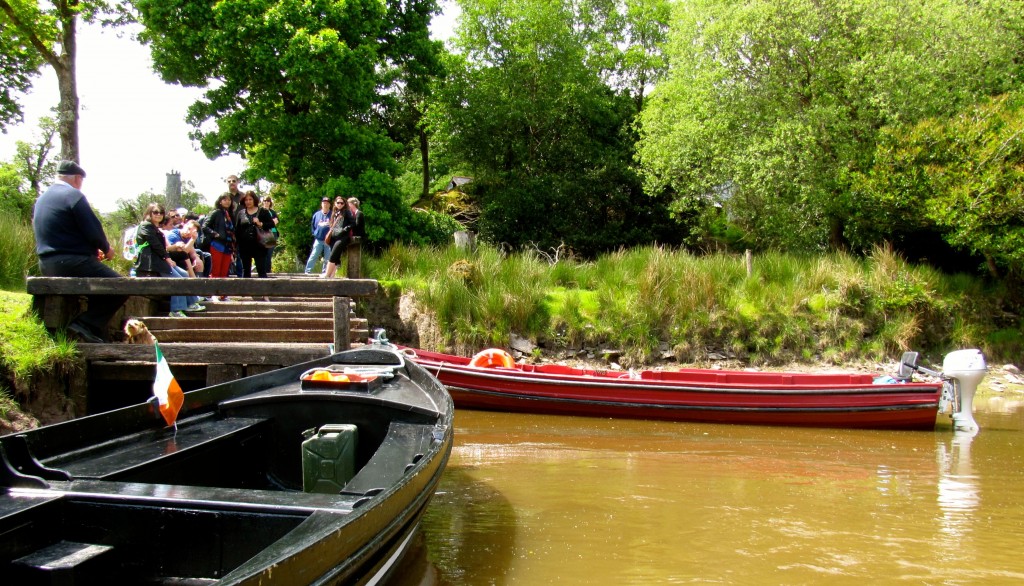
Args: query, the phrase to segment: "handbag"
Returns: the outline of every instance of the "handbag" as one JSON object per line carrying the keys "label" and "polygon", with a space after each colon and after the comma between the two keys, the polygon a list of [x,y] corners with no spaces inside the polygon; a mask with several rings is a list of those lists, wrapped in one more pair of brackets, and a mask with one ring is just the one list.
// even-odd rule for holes
{"label": "handbag", "polygon": [[257,240],[259,244],[268,249],[277,246],[278,237],[270,231],[261,228],[257,228]]}

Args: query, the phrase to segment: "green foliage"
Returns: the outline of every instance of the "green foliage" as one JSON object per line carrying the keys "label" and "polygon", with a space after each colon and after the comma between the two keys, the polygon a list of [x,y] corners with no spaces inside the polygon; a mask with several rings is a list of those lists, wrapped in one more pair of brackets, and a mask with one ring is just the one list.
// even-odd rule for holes
{"label": "green foliage", "polygon": [[19,379],[25,379],[40,374],[69,369],[73,368],[76,354],[75,344],[59,334],[54,338],[50,336],[42,322],[31,313],[31,296],[23,293],[15,293],[0,291],[0,367]]}
{"label": "green foliage", "polygon": [[33,231],[30,224],[16,216],[0,213],[0,248],[3,252],[0,256],[0,289],[12,291],[23,291],[25,287],[25,278],[29,275],[38,275],[38,262],[35,253],[35,243]]}
{"label": "green foliage", "polygon": [[366,257],[367,275],[401,284],[404,290],[413,292],[422,307],[433,312],[447,345],[465,353],[507,342],[512,332],[544,342],[548,347],[576,348],[594,346],[620,348],[626,365],[646,363],[666,343],[681,361],[701,362],[714,352],[754,363],[781,364],[796,360],[844,361],[890,357],[910,348],[936,354],[963,347],[979,347],[993,360],[1017,360],[1022,336],[1007,333],[1021,330],[1020,317],[1007,318],[1002,308],[1004,293],[968,276],[946,277],[930,268],[909,265],[887,248],[877,248],[866,261],[846,255],[807,257],[773,253],[755,256],[751,276],[741,258],[724,254],[699,257],[662,247],[646,247],[619,251],[582,264],[564,259],[550,265],[529,252],[503,256],[487,245],[470,254],[452,247],[419,249],[394,245],[375,257]]}
{"label": "green foliage", "polygon": [[354,181],[344,177],[331,179],[311,189],[290,188],[281,208],[281,226],[293,253],[304,260],[308,255],[312,242],[311,217],[320,207],[320,201],[324,196],[333,198],[339,195],[360,199],[360,208],[363,213],[367,237],[366,245],[370,250],[382,247],[392,242],[403,242],[422,245],[441,244],[451,241],[453,233],[462,227],[450,217],[435,212],[412,209],[405,205],[396,182],[383,173],[368,170]]}
{"label": "green foliage", "polygon": [[673,68],[647,102],[641,118],[641,139],[638,151],[649,193],[675,190],[677,210],[690,209],[693,201],[718,200],[726,206],[730,220],[743,228],[748,242],[758,249],[773,247],[811,251],[843,246],[847,224],[858,214],[859,202],[850,197],[851,172],[870,167],[879,128],[955,112],[981,97],[1019,85],[1022,21],[1018,3],[1008,0],[968,3],[946,0],[906,3],[901,0],[775,1],[698,0],[676,4],[668,55]]}
{"label": "green foliage", "polygon": [[42,55],[32,46],[29,31],[22,26],[14,25],[15,19],[29,27],[35,27],[36,32],[44,39],[52,43],[56,39],[54,18],[42,12],[36,0],[2,0],[0,4],[0,129],[23,119],[22,108],[17,98],[31,90],[33,76],[37,75],[45,62]]}
{"label": "green foliage", "polygon": [[195,128],[193,135],[209,157],[231,152],[245,155],[249,163],[248,175],[307,189],[331,177],[358,178],[371,171],[389,173],[394,170],[393,154],[396,147],[373,114],[392,104],[383,97],[402,82],[415,84],[435,66],[440,44],[430,41],[426,23],[437,10],[436,1],[382,2],[378,0],[351,0],[347,2],[280,0],[228,0],[206,3],[183,0],[133,0],[146,31],[140,37],[151,46],[155,69],[169,82],[205,88],[204,97],[189,107],[188,120]]}
{"label": "green foliage", "polygon": [[427,117],[438,149],[448,165],[476,178],[470,189],[482,211],[477,229],[486,242],[551,249],[563,243],[579,254],[590,255],[619,246],[652,241],[680,242],[679,228],[669,221],[665,197],[644,197],[638,175],[631,166],[635,136],[630,128],[648,83],[655,81],[663,69],[657,41],[664,32],[667,3],[656,0],[636,0],[624,3],[533,0],[517,2],[474,0],[461,3],[462,13],[455,48],[460,52],[446,62],[448,77],[436,87]]}
{"label": "green foliage", "polygon": [[27,186],[22,175],[16,165],[11,163],[0,163],[0,216],[7,217],[24,222],[31,220],[33,206],[36,196]]}
{"label": "green foliage", "polygon": [[935,229],[955,248],[983,256],[1018,279],[1024,278],[1024,157],[1024,94],[1013,92],[968,108],[953,117],[928,119],[911,126],[887,128],[882,132],[874,165],[869,172],[860,177],[859,192],[865,205],[860,232],[862,239],[870,239],[879,232]]}

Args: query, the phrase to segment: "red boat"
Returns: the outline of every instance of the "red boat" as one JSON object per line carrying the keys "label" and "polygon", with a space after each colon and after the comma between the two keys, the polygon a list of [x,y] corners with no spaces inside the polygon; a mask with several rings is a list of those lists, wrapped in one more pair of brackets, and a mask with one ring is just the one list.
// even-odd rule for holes
{"label": "red boat", "polygon": [[[951,366],[964,372],[939,373],[916,366],[916,353],[906,353],[898,378],[861,374],[811,374],[698,369],[623,371],[582,369],[553,364],[517,364],[501,349],[488,349],[471,358],[408,348],[404,353],[435,376],[447,387],[457,408],[605,417],[618,417],[725,423],[854,428],[933,429],[944,398],[953,404],[955,422],[964,406],[967,414],[956,428],[977,428],[969,413],[974,391],[986,368],[980,352],[973,350],[955,352],[946,357],[961,355]],[[940,377],[941,382],[911,382],[911,375],[915,369]]]}

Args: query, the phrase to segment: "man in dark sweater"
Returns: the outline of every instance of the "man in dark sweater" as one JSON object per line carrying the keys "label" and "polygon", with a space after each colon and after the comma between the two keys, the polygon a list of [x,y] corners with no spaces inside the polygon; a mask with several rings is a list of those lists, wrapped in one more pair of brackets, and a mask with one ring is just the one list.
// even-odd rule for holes
{"label": "man in dark sweater", "polygon": [[[121,275],[100,261],[112,259],[114,252],[99,221],[80,189],[85,177],[85,171],[73,161],[63,161],[59,163],[56,182],[37,199],[34,209],[33,226],[40,269],[43,276],[120,278]],[[126,301],[128,297],[111,295],[93,295],[87,297],[87,309],[71,321],[66,329],[79,339],[88,342],[105,342],[108,336],[108,325],[111,318]]]}

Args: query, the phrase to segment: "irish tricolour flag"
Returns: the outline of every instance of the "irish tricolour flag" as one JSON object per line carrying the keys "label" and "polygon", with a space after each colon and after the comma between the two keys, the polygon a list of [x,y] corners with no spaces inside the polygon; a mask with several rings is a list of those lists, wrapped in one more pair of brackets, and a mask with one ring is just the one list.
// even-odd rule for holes
{"label": "irish tricolour flag", "polygon": [[157,343],[155,345],[157,365],[156,370],[156,378],[154,382],[153,391],[159,403],[159,410],[169,427],[174,425],[178,414],[183,404],[184,399],[182,390],[171,372],[168,364]]}

